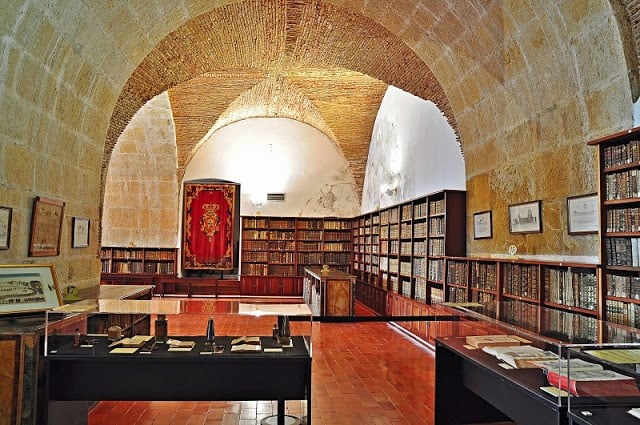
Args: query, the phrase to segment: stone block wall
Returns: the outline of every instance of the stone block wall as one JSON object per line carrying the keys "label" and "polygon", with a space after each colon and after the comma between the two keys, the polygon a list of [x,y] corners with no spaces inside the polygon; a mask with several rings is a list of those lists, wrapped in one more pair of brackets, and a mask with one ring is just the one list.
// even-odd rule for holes
{"label": "stone block wall", "polygon": [[104,198],[102,246],[112,246],[177,247],[178,219],[180,210],[175,134],[168,94],[164,93],[149,101],[134,117],[120,137],[109,164]]}

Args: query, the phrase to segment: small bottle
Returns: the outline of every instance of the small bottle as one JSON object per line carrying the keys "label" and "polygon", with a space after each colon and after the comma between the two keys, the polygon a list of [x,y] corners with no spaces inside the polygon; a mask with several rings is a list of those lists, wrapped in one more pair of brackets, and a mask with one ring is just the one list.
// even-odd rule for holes
{"label": "small bottle", "polygon": [[214,345],[215,341],[214,321],[212,317],[210,317],[207,324],[205,339],[205,343],[208,345]]}
{"label": "small bottle", "polygon": [[168,333],[168,322],[164,314],[158,314],[157,318],[155,322],[155,336],[157,341],[162,342],[166,340]]}
{"label": "small bottle", "polygon": [[78,347],[80,346],[80,342],[81,334],[79,328],[77,328],[75,329],[74,340],[74,347]]}

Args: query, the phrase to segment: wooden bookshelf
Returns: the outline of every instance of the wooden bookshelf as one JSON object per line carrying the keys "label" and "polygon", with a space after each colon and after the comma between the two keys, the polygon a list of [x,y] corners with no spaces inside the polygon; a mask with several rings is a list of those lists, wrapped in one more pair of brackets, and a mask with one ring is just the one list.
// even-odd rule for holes
{"label": "wooden bookshelf", "polygon": [[360,288],[358,294],[367,294],[368,301],[373,303],[370,307],[375,309],[381,301],[371,296],[375,293],[379,299],[379,289],[425,303],[437,302],[444,300],[444,256],[464,255],[466,248],[466,225],[465,220],[466,191],[447,190],[427,195],[353,218],[352,240],[353,246],[353,272],[357,277],[358,284],[371,287],[371,289]]}
{"label": "wooden bookshelf", "polygon": [[598,148],[600,188],[599,192],[601,259],[603,268],[601,318],[607,321],[636,328],[640,327],[640,251],[639,247],[640,233],[640,127],[614,134],[588,143]]}
{"label": "wooden bookshelf", "polygon": [[[584,317],[587,324],[580,333],[585,337],[596,337],[595,321],[599,316],[598,278],[601,269],[595,264],[533,261],[522,259],[491,259],[483,258],[445,257],[446,268],[445,277],[446,282],[445,301],[458,303],[475,302],[485,306],[481,313],[535,332],[543,333],[545,329],[563,329],[567,326],[558,326],[564,321],[571,321],[574,325]],[[545,312],[546,316],[541,316],[540,307],[545,307]]]}
{"label": "wooden bookshelf", "polygon": [[242,220],[241,286],[243,295],[302,295],[302,279],[305,268],[322,266],[327,263],[332,269],[348,273],[350,269],[352,254],[352,238],[351,219],[328,218],[274,217],[244,216]]}
{"label": "wooden bookshelf", "polygon": [[149,280],[144,276],[163,275],[175,276],[177,272],[176,268],[177,248],[122,247],[101,247],[100,254],[102,269],[102,281],[108,281],[113,280],[119,283],[125,282],[128,278],[134,283],[142,283],[139,281],[133,282],[136,279],[130,279],[135,275],[141,276],[143,280]]}

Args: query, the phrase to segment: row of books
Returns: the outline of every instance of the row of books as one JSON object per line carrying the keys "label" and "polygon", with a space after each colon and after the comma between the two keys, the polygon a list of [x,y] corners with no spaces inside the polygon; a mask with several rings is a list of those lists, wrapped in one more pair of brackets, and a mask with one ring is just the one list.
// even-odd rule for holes
{"label": "row of books", "polygon": [[412,287],[411,282],[410,280],[402,279],[401,288],[401,294],[406,297],[411,299],[412,293]]}
{"label": "row of books", "polygon": [[324,234],[324,240],[327,241],[350,241],[350,234],[349,232],[341,231],[333,231],[329,232],[325,231]]}
{"label": "row of books", "polygon": [[640,305],[632,303],[628,303],[620,301],[607,299],[605,304],[606,308],[606,320],[615,323],[622,325],[634,327],[640,327]]}
{"label": "row of books", "polygon": [[135,261],[134,262],[122,261],[112,261],[110,273],[143,273],[144,269],[143,268],[143,263]]}
{"label": "row of books", "polygon": [[444,260],[440,259],[430,259],[428,262],[428,276],[429,280],[437,282],[444,282]]}
{"label": "row of books", "polygon": [[242,261],[245,262],[267,262],[268,256],[268,251],[244,251],[242,254]]}
{"label": "row of books", "polygon": [[268,268],[267,264],[247,263],[243,263],[241,269],[243,275],[260,276],[266,276],[268,273]]}
{"label": "row of books", "polygon": [[467,286],[468,263],[463,261],[448,261],[447,264],[447,278],[446,276],[447,283],[452,284]]}
{"label": "row of books", "polygon": [[428,232],[429,236],[439,236],[445,234],[446,224],[444,216],[440,216],[438,217],[433,217],[429,219],[429,227]]}
{"label": "row of books", "polygon": [[623,298],[640,299],[640,277],[638,276],[617,275],[609,273],[606,273],[605,277],[608,296]]}
{"label": "row of books", "polygon": [[471,272],[471,287],[492,291],[496,291],[497,287],[497,265],[494,263],[487,263],[475,262],[472,267]]}
{"label": "row of books", "polygon": [[149,250],[145,249],[144,256],[145,260],[169,261],[175,261],[175,250],[172,249],[167,251],[165,250]]}
{"label": "row of books", "polygon": [[380,214],[380,224],[383,225],[391,223],[397,223],[399,220],[399,212],[397,207],[394,207],[389,209],[381,211]]}
{"label": "row of books", "polygon": [[605,168],[608,168],[632,163],[640,161],[640,141],[636,140],[632,140],[619,145],[611,145],[603,147],[603,159]]}
{"label": "row of books", "polygon": [[[324,263],[334,265],[345,265],[349,263],[351,255],[347,252],[324,252]],[[349,266],[344,266],[347,268]]]}
{"label": "row of books", "polygon": [[418,300],[419,301],[426,302],[427,292],[427,284],[425,280],[419,279],[415,279],[414,282],[414,299]]}
{"label": "row of books", "polygon": [[432,256],[440,256],[444,255],[445,249],[445,243],[444,239],[432,239],[428,241],[429,251],[429,255]]}
{"label": "row of books", "polygon": [[565,269],[545,268],[544,277],[544,285],[545,301],[551,302],[557,304],[582,308],[592,310],[596,310],[597,300],[597,281],[595,273],[591,272],[574,271],[570,268]]}
{"label": "row of books", "polygon": [[141,249],[138,250],[134,249],[112,249],[112,259],[144,259],[144,251]]}
{"label": "row of books", "polygon": [[269,241],[269,250],[286,251],[294,251],[295,249],[295,241],[289,240],[280,240],[276,241]]}
{"label": "row of books", "polygon": [[324,251],[341,252],[347,251],[347,254],[351,253],[350,252],[350,243],[348,242],[325,242],[323,246],[324,250]]}
{"label": "row of books", "polygon": [[503,266],[504,277],[502,291],[506,294],[521,296],[526,298],[537,299],[539,291],[539,280],[537,267],[533,265],[515,264],[505,263]]}
{"label": "row of books", "polygon": [[323,232],[320,230],[305,230],[301,231],[297,231],[297,239],[301,240],[316,241],[320,241],[322,240]]}
{"label": "row of books", "polygon": [[349,221],[341,221],[337,220],[337,221],[333,220],[329,221],[325,220],[323,225],[323,229],[328,230],[350,230],[351,228],[351,222]]}
{"label": "row of books", "polygon": [[294,253],[292,252],[287,252],[281,251],[283,252],[269,252],[269,262],[273,263],[288,264],[293,263],[294,261]]}
{"label": "row of books", "polygon": [[302,253],[298,253],[298,263],[309,264],[321,264],[323,261],[323,254],[318,252],[306,252]]}
{"label": "row of books", "polygon": [[637,169],[633,169],[629,170],[607,174],[605,178],[605,198],[608,200],[612,200],[636,198],[640,197],[640,174]]}
{"label": "row of books", "polygon": [[636,232],[640,231],[640,207],[628,207],[630,208],[616,209],[611,209],[607,210],[606,232]]}
{"label": "row of books", "polygon": [[413,270],[412,271],[413,275],[419,277],[426,278],[426,259],[424,258],[414,258],[412,261]]}
{"label": "row of books", "polygon": [[439,199],[441,200],[430,201],[429,204],[429,214],[431,215],[444,214],[445,212],[445,208],[446,204],[444,199]]}
{"label": "row of books", "polygon": [[607,261],[607,265],[638,267],[640,266],[640,250],[639,248],[640,238],[634,237],[629,238],[619,237],[605,237],[605,248]]}

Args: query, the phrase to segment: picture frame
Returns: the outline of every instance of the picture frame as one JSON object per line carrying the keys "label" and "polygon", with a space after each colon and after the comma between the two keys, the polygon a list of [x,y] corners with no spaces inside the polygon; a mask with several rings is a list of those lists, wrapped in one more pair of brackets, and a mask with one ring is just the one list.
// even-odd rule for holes
{"label": "picture frame", "polygon": [[589,194],[567,197],[567,224],[568,234],[574,235],[581,234],[589,234],[598,233],[599,227],[599,201],[597,193],[591,193]]}
{"label": "picture frame", "polygon": [[484,211],[473,214],[473,225],[474,239],[486,239],[492,237],[492,211]]}
{"label": "picture frame", "polygon": [[11,232],[12,214],[12,208],[0,206],[0,250],[4,250],[9,249]]}
{"label": "picture frame", "polygon": [[510,233],[542,233],[541,201],[537,200],[524,203],[509,205],[509,229]]}
{"label": "picture frame", "polygon": [[83,248],[89,246],[90,238],[90,220],[87,218],[73,217],[72,238],[72,248]]}
{"label": "picture frame", "polygon": [[54,266],[50,264],[19,264],[17,265],[0,265],[0,316],[10,314],[42,311],[52,309],[63,305]]}
{"label": "picture frame", "polygon": [[34,257],[51,256],[55,256],[59,255],[60,247],[60,241],[64,212],[64,202],[56,200],[40,197],[35,197],[34,202],[31,224],[31,234],[29,246],[29,256]]}

